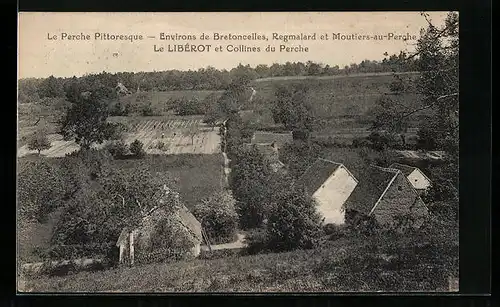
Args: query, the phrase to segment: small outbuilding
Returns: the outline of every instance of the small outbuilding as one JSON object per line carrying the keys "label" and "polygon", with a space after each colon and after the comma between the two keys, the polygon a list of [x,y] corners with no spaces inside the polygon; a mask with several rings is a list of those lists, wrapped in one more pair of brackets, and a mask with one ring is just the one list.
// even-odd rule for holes
{"label": "small outbuilding", "polygon": [[201,242],[203,241],[201,224],[187,208],[180,202],[178,194],[165,187],[165,196],[169,196],[173,197],[174,204],[173,208],[162,206],[162,200],[160,200],[160,205],[151,209],[146,213],[144,213],[142,218],[138,227],[125,227],[121,232],[116,244],[119,249],[119,264],[125,264],[134,265],[135,263],[148,262],[152,259],[182,258],[197,257],[200,253]]}
{"label": "small outbuilding", "polygon": [[389,166],[389,168],[400,170],[407,178],[412,185],[418,192],[422,192],[428,189],[431,185],[431,181],[419,168],[412,166],[396,163]]}
{"label": "small outbuilding", "polygon": [[255,147],[264,157],[271,167],[274,172],[283,171],[285,170],[285,165],[279,159],[279,153],[278,148],[274,143],[268,144],[253,144],[247,143],[244,145],[248,148],[250,148]]}
{"label": "small outbuilding", "polygon": [[278,150],[284,145],[293,142],[293,135],[291,131],[278,133],[277,132],[257,131],[252,135],[251,144],[266,145],[271,145]]}

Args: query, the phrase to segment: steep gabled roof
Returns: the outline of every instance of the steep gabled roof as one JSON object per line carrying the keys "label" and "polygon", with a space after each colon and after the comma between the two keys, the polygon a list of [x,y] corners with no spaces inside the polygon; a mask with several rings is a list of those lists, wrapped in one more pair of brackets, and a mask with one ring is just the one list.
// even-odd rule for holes
{"label": "steep gabled roof", "polygon": [[271,144],[274,142],[280,145],[287,143],[292,143],[293,141],[293,137],[292,132],[278,133],[262,131],[256,131],[253,136],[251,142],[253,144]]}
{"label": "steep gabled roof", "polygon": [[189,231],[197,240],[201,242],[202,240],[201,230],[202,228],[201,224],[194,216],[184,205],[180,205],[179,211],[178,212],[181,224],[186,227],[187,227]]}
{"label": "steep gabled roof", "polygon": [[362,213],[369,214],[376,204],[382,197],[388,189],[400,171],[396,169],[378,167],[378,166],[371,165],[363,175],[361,180],[347,200],[344,208],[358,211]]}
{"label": "steep gabled roof", "polygon": [[328,178],[340,167],[342,167],[342,164],[327,160],[326,159],[318,158],[304,173],[299,179],[297,183],[305,187],[306,191],[311,195],[315,193]]}
{"label": "steep gabled roof", "polygon": [[393,163],[390,167],[391,168],[400,170],[406,177],[411,174],[414,170],[418,170],[430,183],[430,179],[418,168],[413,166],[411,166],[397,163]]}
{"label": "steep gabled roof", "polygon": [[393,164],[389,166],[389,168],[396,169],[400,170],[405,176],[407,176],[411,174],[415,169],[418,169],[415,167],[411,166],[397,163],[393,163]]}

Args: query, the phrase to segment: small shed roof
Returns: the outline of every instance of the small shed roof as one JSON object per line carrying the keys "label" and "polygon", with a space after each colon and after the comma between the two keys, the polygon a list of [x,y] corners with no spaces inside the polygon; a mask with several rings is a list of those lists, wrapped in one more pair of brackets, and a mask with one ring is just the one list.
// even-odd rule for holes
{"label": "small shed roof", "polygon": [[252,139],[251,143],[254,144],[269,144],[276,143],[280,145],[287,143],[292,143],[293,141],[293,136],[292,132],[277,133],[273,132],[260,131],[256,131],[253,136]]}
{"label": "small shed roof", "polygon": [[342,164],[327,160],[322,158],[318,158],[304,173],[298,180],[298,184],[303,185],[308,193],[311,195],[318,190],[325,181],[340,167],[342,167]]}
{"label": "small shed roof", "polygon": [[400,171],[396,169],[384,168],[373,165],[368,167],[361,180],[347,200],[345,204],[345,208],[355,210],[365,214],[369,214],[371,210],[388,189]]}

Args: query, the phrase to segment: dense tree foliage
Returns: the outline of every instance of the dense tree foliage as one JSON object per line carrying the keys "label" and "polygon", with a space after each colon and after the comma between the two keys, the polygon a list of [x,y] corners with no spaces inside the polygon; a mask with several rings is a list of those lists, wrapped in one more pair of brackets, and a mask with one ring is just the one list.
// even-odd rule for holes
{"label": "dense tree foliage", "polygon": [[[458,64],[459,39],[458,34],[458,13],[449,13],[442,27],[435,26],[428,18],[427,14],[422,14],[428,21],[428,28],[423,30],[417,44],[416,53],[409,55],[402,53],[398,59],[399,66],[412,64],[420,74],[415,87],[397,76],[391,87],[392,91],[396,94],[402,90],[418,93],[422,98],[422,105],[410,109],[399,102],[397,95],[381,98],[373,112],[375,114],[372,129],[376,131],[383,130],[388,133],[403,135],[407,128],[409,119],[414,116],[426,112],[430,115],[419,124],[422,130],[419,134],[420,140],[419,144],[427,149],[441,149],[450,153],[450,157],[458,157]],[[402,140],[404,146],[404,138]]]}
{"label": "dense tree foliage", "polygon": [[73,139],[83,148],[89,149],[92,144],[98,144],[102,143],[106,140],[111,138],[115,131],[117,125],[106,121],[109,114],[108,105],[109,100],[113,99],[116,94],[111,90],[103,86],[99,86],[89,91],[85,91],[86,85],[79,82],[75,82],[70,85],[67,90],[67,99],[71,104],[61,122],[60,128],[63,135],[66,139]]}
{"label": "dense tree foliage", "polygon": [[288,129],[297,132],[312,132],[314,124],[313,109],[307,98],[308,87],[302,84],[293,84],[286,86],[278,86],[275,92],[276,100],[273,102],[272,109],[273,118],[276,123],[281,123]]}
{"label": "dense tree foliage", "polygon": [[315,202],[301,189],[291,187],[282,191],[278,191],[269,214],[267,225],[267,230],[268,246],[273,249],[278,251],[289,250],[300,248],[305,249],[312,248],[317,246],[322,236],[321,217],[317,211]]}
{"label": "dense tree foliage", "polygon": [[205,114],[206,110],[206,108],[204,104],[204,101],[201,101],[195,97],[191,98],[183,98],[177,99],[173,102],[176,113],[178,115],[184,116],[185,115],[201,115]]}
{"label": "dense tree foliage", "polygon": [[37,150],[38,154],[43,150],[49,149],[51,147],[51,143],[48,139],[47,131],[43,128],[39,128],[33,134],[30,138],[28,142],[28,149],[33,150]]}
{"label": "dense tree foliage", "polygon": [[230,184],[234,197],[238,201],[237,208],[240,218],[240,223],[243,228],[250,228],[259,227],[262,223],[266,216],[270,200],[270,189],[272,188],[269,183],[269,179],[271,175],[271,169],[266,163],[262,154],[255,148],[242,148],[232,162],[230,177]]}
{"label": "dense tree foliage", "polygon": [[[56,78],[52,76],[48,78],[38,79],[24,79],[19,81],[19,103],[37,102],[40,98],[49,97],[65,97],[64,91],[77,79],[87,87],[94,87],[99,84],[113,90],[120,81],[130,92],[161,91],[184,90],[226,90],[231,83],[245,83],[257,78],[288,76],[304,76],[335,75],[357,73],[368,73],[391,72],[416,71],[419,58],[408,59],[406,53],[402,52],[400,54],[388,55],[381,61],[364,60],[358,64],[353,63],[343,68],[336,65],[326,65],[309,61],[305,63],[299,62],[287,62],[283,64],[275,63],[271,65],[260,64],[253,68],[248,65],[240,65],[230,70],[221,70],[209,67],[185,71],[171,70],[156,72],[122,72],[113,74],[105,72],[94,74],[90,74],[77,78]],[[403,57],[407,59],[402,61]]]}
{"label": "dense tree foliage", "polygon": [[144,157],[145,153],[145,149],[143,147],[143,143],[137,139],[130,144],[129,148],[131,153],[136,157],[140,158]]}
{"label": "dense tree foliage", "polygon": [[163,192],[163,186],[168,183],[153,175],[146,166],[140,165],[136,168],[123,170],[113,166],[110,162],[112,158],[104,151],[89,150],[79,152],[74,155],[64,158],[64,163],[60,168],[66,172],[69,196],[62,207],[61,216],[56,225],[51,242],[53,250],[51,256],[58,257],[69,256],[74,249],[68,249],[65,256],[63,246],[88,246],[87,252],[100,254],[107,253],[115,242],[124,226],[131,227],[137,226],[144,214],[154,207],[159,205],[168,210],[173,210],[173,204],[164,201]]}
{"label": "dense tree foliage", "polygon": [[193,213],[201,223],[203,228],[210,239],[210,243],[213,244],[232,242],[236,234],[238,226],[238,217],[235,206],[235,200],[229,192],[220,192],[204,200],[196,205],[193,211]]}
{"label": "dense tree foliage", "polygon": [[20,214],[20,218],[25,221],[33,221],[44,222],[50,212],[61,206],[70,191],[69,185],[63,172],[51,163],[41,159],[28,162],[27,165],[23,165],[21,169],[18,173],[17,186],[17,197],[18,207]]}

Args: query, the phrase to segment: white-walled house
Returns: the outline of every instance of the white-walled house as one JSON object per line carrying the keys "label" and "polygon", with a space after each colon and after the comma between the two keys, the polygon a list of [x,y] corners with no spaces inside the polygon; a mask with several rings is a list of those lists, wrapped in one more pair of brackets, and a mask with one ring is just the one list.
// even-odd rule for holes
{"label": "white-walled house", "polygon": [[407,165],[395,163],[391,165],[390,164],[389,168],[396,169],[402,172],[407,178],[416,191],[421,192],[427,190],[431,185],[431,181],[419,168]]}
{"label": "white-walled house", "polygon": [[299,179],[298,183],[304,186],[306,190],[316,201],[318,205],[318,210],[324,219],[324,224],[335,224],[339,225],[344,224],[345,220],[344,208],[344,204],[358,184],[358,180],[354,176],[343,164],[320,158],[318,158],[304,173]]}

